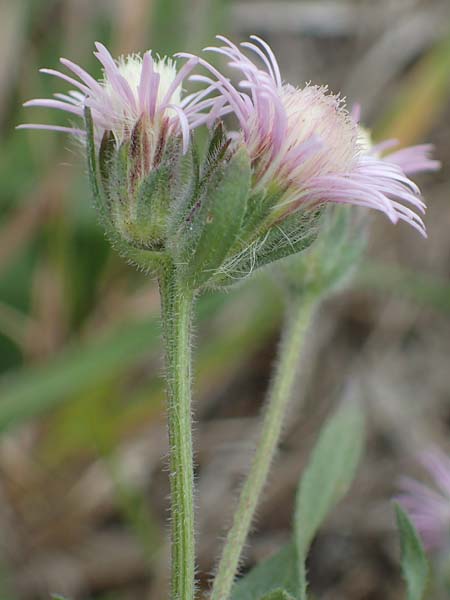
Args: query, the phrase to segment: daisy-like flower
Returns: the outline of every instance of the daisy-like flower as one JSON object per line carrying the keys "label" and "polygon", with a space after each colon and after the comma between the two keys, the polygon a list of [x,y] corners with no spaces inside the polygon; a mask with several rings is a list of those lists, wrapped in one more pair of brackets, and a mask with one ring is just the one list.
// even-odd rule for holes
{"label": "daisy-like flower", "polygon": [[400,482],[401,492],[397,499],[408,513],[422,538],[425,548],[431,551],[442,549],[449,545],[450,539],[450,458],[440,450],[434,449],[424,453],[420,458],[420,462],[430,476],[432,484],[428,485],[407,477],[403,477]]}
{"label": "daisy-like flower", "polygon": [[192,180],[196,176],[188,150],[192,131],[210,119],[211,108],[217,106],[217,100],[210,95],[214,87],[210,86],[190,95],[183,95],[183,83],[199,60],[192,56],[179,71],[173,59],[166,57],[153,57],[150,50],[142,56],[135,54],[114,60],[106,48],[97,42],[95,56],[103,67],[103,77],[97,81],[81,67],[64,58],[59,59],[72,75],[50,69],[40,69],[44,73],[57,77],[73,87],[68,93],[56,93],[55,98],[30,100],[23,106],[52,108],[64,111],[79,118],[80,124],[71,127],[31,123],[20,125],[20,129],[46,129],[67,132],[85,142],[92,187],[101,218],[111,240],[121,253],[134,262],[138,262],[136,250],[165,250],[169,222],[178,198],[189,185],[189,173]]}
{"label": "daisy-like flower", "polygon": [[[277,61],[269,45],[258,37],[241,45],[261,62],[258,67],[240,48],[221,36],[224,46],[207,49],[228,57],[230,66],[242,74],[238,87],[205,60],[186,53],[177,56],[188,60],[178,72],[171,58],[155,58],[149,53],[113,59],[105,47],[97,42],[95,54],[103,68],[103,77],[97,81],[83,69],[65,58],[60,61],[73,75],[49,69],[41,69],[76,88],[51,99],[35,99],[24,105],[60,109],[82,119],[80,126],[66,127],[28,123],[19,127],[62,130],[85,140],[92,189],[109,238],[122,254],[142,268],[169,258],[178,270],[182,280],[193,287],[229,285],[265,265],[307,249],[319,234],[322,208],[327,203],[362,205],[382,211],[394,222],[404,219],[426,236],[421,215],[426,209],[418,188],[407,176],[414,171],[438,169],[439,163],[429,158],[430,145],[394,151],[392,141],[374,147],[358,122],[357,114],[348,114],[342,99],[322,87],[307,85],[301,90],[283,82]],[[195,152],[188,152],[192,130],[206,124],[212,132],[202,161]],[[238,131],[226,132],[220,117],[233,112],[239,125]],[[182,87],[186,78],[202,83],[201,90],[184,97]],[[200,62],[210,72],[192,76],[192,69]]]}
{"label": "daisy-like flower", "polygon": [[[207,120],[209,114],[201,112],[208,109],[214,104],[215,100],[207,97],[210,90],[206,89],[199,93],[182,97],[182,84],[199,60],[192,56],[178,72],[174,61],[169,57],[154,58],[149,50],[142,56],[134,54],[114,60],[107,49],[100,43],[96,43],[96,56],[103,68],[103,77],[99,82],[78,65],[62,57],[60,61],[77,79],[62,72],[51,69],[41,69],[41,72],[60,78],[75,88],[67,93],[56,93],[54,99],[35,99],[24,103],[25,107],[42,107],[58,109],[82,118],[86,107],[91,110],[96,144],[100,144],[105,132],[112,132],[118,144],[129,139],[136,124],[142,120],[149,135],[150,144],[148,152],[155,152],[168,137],[174,134],[182,136],[184,153],[189,145],[190,131]],[[30,123],[17,126],[21,129],[44,129],[64,131],[83,138],[87,135],[84,127],[67,127],[52,125]]]}
{"label": "daisy-like flower", "polygon": [[237,89],[221,72],[205,61],[201,61],[212,76],[193,76],[209,86],[215,85],[222,95],[223,103],[219,108],[224,112],[232,112],[236,116],[252,161],[255,189],[263,189],[275,183],[284,191],[274,210],[281,217],[302,207],[315,206],[325,203],[347,203],[376,209],[386,214],[393,223],[404,219],[425,236],[425,226],[419,214],[426,210],[418,188],[406,175],[417,170],[433,170],[439,168],[439,163],[428,158],[430,146],[419,146],[398,151],[386,156],[380,154],[390,148],[392,143],[369,150],[362,141],[357,119],[348,113],[341,98],[328,92],[328,88],[309,85],[299,89],[283,82],[277,61],[269,45],[257,36],[251,36],[252,42],[245,42],[240,45],[259,58],[262,68],[258,67],[241,49],[223,36],[217,36],[225,45],[218,47],[210,47],[205,50],[225,55],[229,60],[229,66],[239,71],[242,78]]}

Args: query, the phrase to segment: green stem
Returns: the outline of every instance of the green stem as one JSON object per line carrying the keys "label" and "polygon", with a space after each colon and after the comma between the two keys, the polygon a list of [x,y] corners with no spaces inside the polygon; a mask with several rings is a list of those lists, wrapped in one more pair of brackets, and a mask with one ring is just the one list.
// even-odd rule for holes
{"label": "green stem", "polygon": [[270,467],[276,451],[281,434],[287,406],[292,393],[298,368],[299,357],[302,350],[306,332],[310,323],[316,301],[316,296],[303,297],[300,304],[291,305],[287,313],[279,349],[277,366],[268,393],[260,438],[247,478],[242,488],[237,509],[234,515],[232,526],[228,534],[212,589],[211,600],[228,600],[232,587],[242,551],[247,538],[257,505],[267,479]]}
{"label": "green stem", "polygon": [[168,402],[168,422],[170,453],[171,532],[171,600],[193,600],[195,593],[195,557],[193,459],[191,415],[191,342],[190,338],[193,295],[190,291],[178,288],[173,267],[168,265],[159,278],[161,301],[161,310],[166,349],[166,379]]}

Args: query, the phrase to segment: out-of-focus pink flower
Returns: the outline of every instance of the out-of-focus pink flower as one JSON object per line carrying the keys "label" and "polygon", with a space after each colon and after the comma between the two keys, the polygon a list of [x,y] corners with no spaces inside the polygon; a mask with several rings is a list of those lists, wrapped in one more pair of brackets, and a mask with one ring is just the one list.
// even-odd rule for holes
{"label": "out-of-focus pink flower", "polygon": [[[239,71],[242,78],[237,89],[220,71],[201,58],[202,65],[208,69],[210,76],[196,75],[192,78],[219,89],[223,102],[216,104],[216,110],[235,113],[241,130],[243,141],[247,145],[253,164],[256,188],[263,190],[275,182],[284,192],[276,208],[281,216],[294,211],[304,205],[316,205],[329,202],[354,204],[376,209],[385,213],[393,223],[404,219],[426,237],[425,226],[419,214],[426,212],[419,188],[406,175],[421,170],[431,170],[439,167],[439,163],[428,158],[429,146],[420,146],[399,151],[383,157],[380,152],[387,148],[369,149],[361,142],[360,129],[356,119],[348,113],[341,98],[328,92],[328,88],[309,85],[299,89],[283,82],[277,61],[269,45],[256,36],[250,36],[253,41],[240,44],[261,61],[261,69],[240,48],[224,37],[217,36],[225,45],[218,47],[211,47],[206,50],[224,55],[229,59],[229,66]],[[192,54],[180,55],[192,59]]]}
{"label": "out-of-focus pink flower", "polygon": [[440,450],[434,449],[423,454],[420,458],[421,463],[427,471],[432,480],[432,484],[426,485],[411,478],[403,477],[400,482],[401,492],[397,499],[408,513],[422,538],[426,550],[438,550],[449,544],[450,540],[450,458]]}
{"label": "out-of-focus pink flower", "polygon": [[[75,88],[66,94],[56,93],[54,99],[35,99],[24,103],[26,107],[42,107],[58,109],[82,118],[86,107],[90,108],[94,125],[94,138],[99,145],[105,131],[112,131],[118,144],[129,138],[134,127],[139,120],[143,120],[143,124],[147,129],[154,148],[160,145],[160,136],[174,133],[182,135],[184,152],[188,148],[190,130],[204,123],[209,115],[203,112],[215,104],[215,100],[207,97],[211,90],[207,89],[195,94],[182,97],[182,84],[199,60],[192,56],[178,72],[173,60],[167,57],[154,58],[149,50],[142,56],[135,54],[114,60],[107,49],[101,43],[96,43],[96,56],[103,68],[103,79],[98,81],[79,66],[64,58],[59,61],[78,78],[76,79],[66,74],[52,69],[41,69],[42,73],[50,74],[63,80]],[[85,137],[84,126],[65,127],[43,124],[22,124],[18,128],[59,130],[68,132],[77,136]]]}
{"label": "out-of-focus pink flower", "polygon": [[380,151],[383,159],[396,165],[407,175],[429,171],[435,171],[439,169],[441,165],[439,161],[432,159],[431,155],[434,149],[433,144],[425,144],[408,147],[386,153],[384,152],[398,146],[397,140],[389,140],[375,146],[373,150],[375,152]]}

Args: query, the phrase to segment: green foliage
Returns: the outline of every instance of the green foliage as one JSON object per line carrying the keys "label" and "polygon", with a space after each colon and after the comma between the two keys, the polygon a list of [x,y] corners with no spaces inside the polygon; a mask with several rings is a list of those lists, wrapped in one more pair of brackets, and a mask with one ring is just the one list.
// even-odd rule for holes
{"label": "green foliage", "polygon": [[235,240],[239,234],[246,208],[246,204],[249,193],[251,176],[250,161],[247,151],[242,146],[227,162],[224,166],[219,166],[218,170],[208,181],[198,200],[198,207],[193,212],[185,223],[183,232],[186,239],[183,254],[180,258],[184,265],[182,273],[183,280],[197,287],[205,284],[218,268],[220,268]]}
{"label": "green foliage", "polygon": [[180,139],[175,137],[163,142],[162,158],[159,164],[149,165],[147,152],[150,142],[146,124],[142,117],[135,126],[130,139],[118,147],[109,132],[105,132],[97,155],[90,109],[85,109],[85,118],[88,135],[87,152],[91,186],[97,208],[109,239],[118,252],[139,268],[160,275],[167,261],[176,265],[176,276],[183,286],[195,290],[206,286],[231,285],[264,265],[301,252],[310,246],[317,236],[320,210],[298,210],[291,214],[279,213],[276,203],[283,191],[275,184],[268,191],[252,193],[252,169],[246,145],[233,146],[222,123],[218,124],[211,135],[203,163],[200,169],[195,146],[183,156]]}
{"label": "green foliage", "polygon": [[[165,144],[160,163],[156,166],[150,165],[148,132],[143,117],[138,121],[132,132],[130,141],[125,141],[119,147],[109,132],[105,132],[97,154],[94,138],[93,124],[90,109],[86,108],[85,113],[88,146],[87,151],[89,176],[95,204],[102,223],[113,246],[124,256],[146,270],[158,265],[161,258],[156,252],[164,249],[171,206],[179,193],[178,187],[180,166],[183,161],[181,143],[178,138],[171,139]],[[181,179],[183,187],[185,182]]]}
{"label": "green foliage", "polygon": [[420,538],[413,524],[408,516],[399,504],[395,504],[395,509],[398,529],[400,535],[402,571],[407,587],[407,596],[408,600],[424,600],[429,573],[429,567]]}
{"label": "green foliage", "polygon": [[258,565],[244,577],[235,583],[231,596],[231,600],[254,600],[281,589],[286,590],[286,592],[295,596],[297,589],[297,558],[294,545],[289,543],[273,556]]}
{"label": "green foliage", "polygon": [[286,218],[283,222],[273,225],[270,229],[258,254],[257,263],[257,267],[263,266],[293,255],[299,255],[311,246],[316,239],[319,231],[318,224],[320,211],[308,211],[300,212]]}
{"label": "green foliage", "polygon": [[[80,318],[70,320],[67,325],[57,313],[54,317],[65,336],[55,350],[35,356],[27,347],[11,341],[3,329],[0,341],[1,369],[16,368],[1,380],[0,427],[3,431],[41,414],[61,416],[60,405],[78,402],[85,388],[102,390],[104,380],[124,373],[133,375],[133,368],[149,354],[158,350],[158,327],[155,319],[127,320],[120,326],[96,319],[111,307],[111,299],[121,295],[128,287],[133,290],[142,286],[144,278],[126,270],[102,240],[102,233],[95,227],[82,169],[74,165],[69,169],[60,163],[69,161],[63,148],[71,148],[70,163],[80,152],[65,135],[45,133],[19,134],[12,127],[25,119],[19,101],[36,96],[47,97],[56,91],[65,91],[53,79],[37,75],[37,66],[56,67],[57,56],[72,56],[95,75],[100,75],[100,68],[91,55],[92,39],[99,39],[123,50],[127,43],[128,21],[120,23],[121,11],[106,4],[88,15],[89,19],[72,19],[83,11],[67,10],[66,2],[34,2],[27,0],[23,26],[16,38],[20,43],[15,49],[18,58],[22,54],[31,60],[21,61],[21,77],[13,67],[3,82],[7,94],[2,113],[3,133],[0,172],[2,195],[2,231],[5,246],[16,215],[24,208],[30,218],[36,206],[36,229],[19,233],[19,243],[7,260],[2,256],[1,302],[39,323],[32,297],[37,281],[40,292],[45,286],[38,277],[49,256],[49,248],[61,267],[53,278],[63,277],[69,284],[62,291],[62,302],[69,311],[75,291],[81,299]],[[211,19],[212,11],[226,2],[222,0],[192,4],[177,0],[156,0],[141,22],[152,22],[152,35],[145,38],[156,51],[176,51],[184,48],[187,35],[198,49],[218,31],[224,32],[223,20]],[[265,341],[278,319],[279,311],[268,306],[258,288],[254,288],[252,296],[260,297],[263,310],[256,321],[248,314],[248,324],[242,333],[243,345],[235,343],[242,338],[226,329],[217,336],[210,336],[202,346],[201,370],[212,371],[217,381],[249,352]],[[427,274],[365,263],[360,275],[364,289],[380,289],[446,313],[450,310],[448,284]],[[402,96],[398,106],[409,137],[393,135],[392,126],[381,137],[400,137],[412,142],[419,137],[425,139],[430,125],[436,122],[436,111],[448,103],[448,91],[435,91],[431,111],[429,98],[417,93],[428,89],[427,81],[439,77],[440,87],[447,85],[449,53],[448,44],[439,66],[429,62],[426,78],[413,65],[415,78],[405,91],[399,81]],[[46,419],[45,439],[58,432],[63,438],[68,423],[61,419]],[[78,413],[78,427],[89,420],[91,414],[85,407],[91,398],[84,398]],[[42,121],[67,125],[62,115],[46,110]],[[115,416],[120,432],[130,426],[129,414],[124,410]],[[71,442],[74,455],[85,453],[86,435]],[[152,403],[154,389],[139,389],[143,404]],[[53,244],[52,237],[66,235],[71,232],[64,247]],[[52,199],[51,209],[38,207],[41,196]],[[52,229],[43,225],[50,213],[56,225]],[[145,254],[136,250],[136,262],[142,263]],[[115,404],[107,404],[109,414],[115,413]],[[428,110],[414,110],[418,101]],[[12,594],[2,589],[2,597],[13,598]],[[64,262],[63,251],[74,259]],[[134,41],[130,41],[131,49],[138,50]],[[192,26],[184,27],[187,18]]]}
{"label": "green foliage", "polygon": [[[109,221],[109,216],[107,210],[107,202],[104,194],[98,183],[98,169],[94,136],[94,127],[91,110],[86,106],[84,114],[86,129],[87,153],[87,159],[89,179],[96,206],[102,219]],[[107,176],[108,170],[106,167],[106,156],[110,157],[110,152],[106,153],[105,149],[106,137],[104,136],[101,146],[101,152],[100,156],[102,160],[101,172],[104,180]],[[109,144],[114,143],[111,136]]]}
{"label": "green foliage", "polygon": [[353,405],[344,405],[332,416],[322,430],[307,467],[302,477],[297,494],[293,542],[283,548],[276,554],[256,567],[235,584],[231,598],[235,600],[253,600],[269,593],[276,593],[273,598],[289,598],[289,594],[302,600],[306,600],[306,570],[305,563],[310,545],[319,528],[337,502],[339,502],[347,492],[353,479],[363,450],[364,424],[363,416],[360,409]]}
{"label": "green foliage", "polygon": [[301,600],[305,600],[307,584],[305,563],[310,545],[319,528],[337,502],[339,502],[347,492],[353,480],[363,449],[363,437],[364,424],[361,410],[356,406],[349,404],[342,407],[332,416],[321,432],[319,439],[313,451],[307,467],[301,479],[297,495],[295,516],[294,533],[295,544],[298,557],[299,579],[299,594]]}
{"label": "green foliage", "polygon": [[[300,211],[288,217],[280,223],[270,224],[271,220],[266,211],[271,209],[261,203],[254,202],[252,208],[253,214],[247,215],[249,222],[245,223],[243,235],[239,236],[239,246],[233,250],[221,271],[215,278],[216,283],[222,285],[230,285],[235,281],[251,275],[254,270],[284,258],[299,254],[311,246],[316,239],[318,232],[318,223],[319,211]],[[253,201],[251,196],[249,203]]]}
{"label": "green foliage", "polygon": [[364,215],[356,214],[354,207],[336,206],[328,206],[322,212],[317,226],[318,236],[307,252],[292,256],[282,263],[282,269],[277,271],[277,276],[288,289],[295,295],[309,293],[324,294],[345,283],[355,270],[362,255],[366,244],[365,225]]}
{"label": "green foliage", "polygon": [[284,590],[280,589],[277,589],[264,596],[261,600],[294,600],[293,597]]}

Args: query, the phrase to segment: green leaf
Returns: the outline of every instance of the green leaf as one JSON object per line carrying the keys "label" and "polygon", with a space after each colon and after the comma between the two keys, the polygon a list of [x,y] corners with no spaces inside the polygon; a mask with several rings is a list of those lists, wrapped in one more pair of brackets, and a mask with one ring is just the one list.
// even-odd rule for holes
{"label": "green leaf", "polygon": [[429,573],[429,567],[420,538],[415,528],[410,519],[400,506],[396,502],[395,509],[398,529],[400,535],[402,572],[407,585],[407,596],[408,600],[423,600],[427,584]]}
{"label": "green leaf", "polygon": [[309,463],[304,473],[299,486],[296,503],[295,522],[295,540],[298,557],[299,581],[300,600],[306,600],[306,570],[305,563],[310,545],[320,526],[336,503],[346,494],[354,477],[355,473],[363,448],[363,416],[359,408],[350,404],[342,407],[331,418],[325,426],[314,449]]}
{"label": "green leaf", "polygon": [[179,262],[185,265],[183,276],[184,280],[195,287],[199,287],[208,281],[220,267],[239,234],[245,212],[250,186],[251,173],[249,156],[245,149],[241,147],[224,166],[220,165],[209,181],[204,191],[190,215],[185,221],[184,230],[181,234],[186,241]]}
{"label": "green leaf", "polygon": [[292,596],[284,590],[282,589],[277,589],[264,596],[261,600],[294,600]]}
{"label": "green leaf", "polygon": [[[297,559],[294,544],[288,544],[270,558],[259,564],[241,579],[237,581],[233,588],[231,596],[231,600],[254,600],[261,597],[266,598],[267,594],[274,592],[279,593],[280,588],[285,590],[284,594],[290,594],[295,595],[297,587],[296,578],[297,580]],[[289,598],[289,596],[274,596],[273,599],[278,598]],[[267,596],[272,600],[272,596]]]}
{"label": "green leaf", "polygon": [[[235,281],[251,274],[254,270],[287,257],[301,253],[310,247],[317,237],[320,211],[299,211],[278,224],[272,224],[268,230],[264,230],[264,220],[269,218],[265,213],[269,205],[261,199],[254,197],[248,200],[252,205],[248,210],[247,219],[238,240],[239,244],[234,247],[225,267],[214,280],[215,285],[230,285]],[[259,233],[255,238],[255,231]]]}
{"label": "green leaf", "polygon": [[271,263],[292,255],[301,253],[308,248],[316,240],[318,232],[318,224],[320,211],[309,211],[295,213],[291,216],[286,218],[281,222],[271,227],[265,239],[264,244],[260,244],[255,259],[257,268]]}

